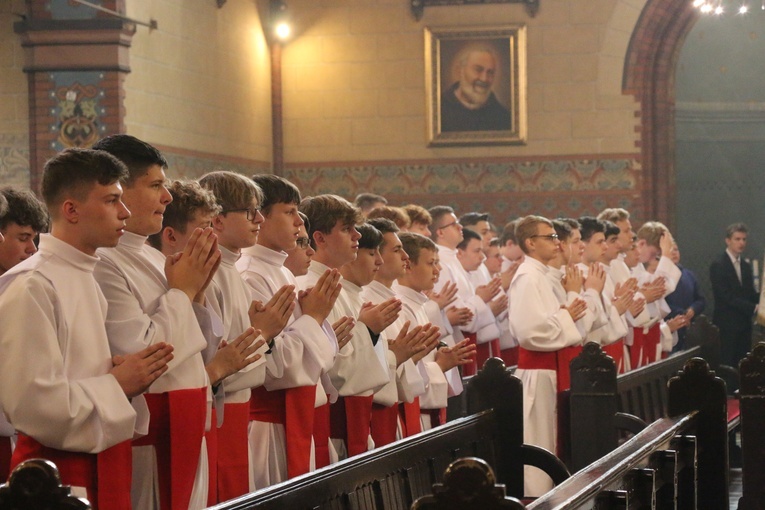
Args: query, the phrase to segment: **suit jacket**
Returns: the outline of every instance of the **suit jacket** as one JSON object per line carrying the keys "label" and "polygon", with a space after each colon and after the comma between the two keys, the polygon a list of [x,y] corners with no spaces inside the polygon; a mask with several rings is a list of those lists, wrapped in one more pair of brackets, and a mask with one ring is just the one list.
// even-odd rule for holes
{"label": "suit jacket", "polygon": [[759,294],[754,288],[752,266],[741,257],[740,262],[742,279],[739,283],[732,261],[726,251],[710,265],[710,277],[715,301],[713,321],[720,329],[721,333],[744,334],[751,331],[752,319],[755,307],[759,301]]}

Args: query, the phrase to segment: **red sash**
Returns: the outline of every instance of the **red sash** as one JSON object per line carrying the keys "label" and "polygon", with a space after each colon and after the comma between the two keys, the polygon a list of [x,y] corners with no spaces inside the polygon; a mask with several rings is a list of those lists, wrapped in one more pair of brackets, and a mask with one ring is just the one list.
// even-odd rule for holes
{"label": "red sash", "polygon": [[570,388],[570,362],[582,352],[582,346],[570,346],[557,351],[557,363],[558,367],[557,372],[557,387],[559,393]]}
{"label": "red sash", "polygon": [[349,457],[368,451],[368,438],[370,434],[371,411],[373,400],[373,395],[367,396],[356,396],[338,397],[338,401],[330,406],[330,437],[344,440]]}
{"label": "red sash", "polygon": [[490,341],[491,352],[491,356],[494,357],[501,357],[501,347],[499,338]]}
{"label": "red sash", "polygon": [[520,347],[514,347],[506,349],[500,351],[500,356],[504,363],[506,367],[517,366],[518,362],[519,352]]}
{"label": "red sash", "polygon": [[248,430],[250,406],[249,402],[224,404],[224,420],[218,432],[217,481],[218,502],[226,501],[249,493],[249,463]]}
{"label": "red sash", "polygon": [[0,436],[0,482],[4,483],[8,479],[10,472],[10,468],[12,452],[11,443],[11,438],[7,436]]}
{"label": "red sash", "polygon": [[204,435],[207,409],[207,387],[193,389],[176,390],[164,393],[145,394],[151,417],[148,436],[133,441],[133,446],[144,446],[151,445],[155,446],[159,481],[160,503],[161,510],[187,510],[189,505],[198,467],[202,440]]}
{"label": "red sash", "polygon": [[556,380],[557,392],[559,393],[570,388],[570,370],[569,365],[571,360],[580,354],[582,346],[571,346],[555,351],[532,351],[519,347],[518,368],[524,369],[551,370],[556,371]]}
{"label": "red sash", "polygon": [[651,363],[657,361],[657,354],[661,340],[661,332],[660,323],[656,322],[649,330],[646,336],[645,346],[644,350],[646,362],[645,364]]}
{"label": "red sash", "polygon": [[641,361],[645,347],[645,337],[642,326],[636,328],[632,328],[633,336],[632,344],[629,348],[631,367],[633,370],[642,366]]}
{"label": "red sash", "polygon": [[[330,426],[330,405],[328,401],[327,403],[315,408],[314,413],[315,418],[313,431],[315,458],[315,463],[317,469],[330,465],[329,448]],[[326,398],[329,399],[329,394]]]}
{"label": "red sash", "polygon": [[396,403],[389,407],[373,403],[371,414],[371,435],[374,441],[376,447],[380,447],[392,443],[396,441],[396,434],[398,422],[398,404]]}
{"label": "red sash", "polygon": [[[249,420],[281,424],[285,427],[287,468],[289,478],[310,472],[311,439],[314,434],[315,416],[318,410],[314,408],[316,393],[316,386],[306,386],[270,391],[261,386],[252,390],[252,396],[250,401]],[[316,457],[317,468],[319,460],[317,452]],[[327,466],[329,461],[327,448]]]}
{"label": "red sash", "polygon": [[658,347],[661,339],[660,323],[657,323],[649,328],[648,332],[644,332],[644,328],[633,328],[633,344],[630,350],[630,356],[633,369],[646,365],[656,360]]}
{"label": "red sash", "polygon": [[557,355],[556,351],[542,352],[544,351],[532,351],[521,347],[519,348],[518,369],[529,369],[552,370],[557,371]]}
{"label": "red sash", "polygon": [[441,408],[439,409],[425,409],[421,410],[421,413],[430,417],[431,429],[446,423],[446,408]]}
{"label": "red sash", "polygon": [[[476,345],[477,351],[476,357],[473,358],[465,365],[462,365],[462,376],[471,376],[477,373],[477,367],[479,366],[476,361],[478,359],[478,350],[481,346],[476,345],[477,337],[476,333],[468,333],[463,331],[463,336],[464,336],[465,340],[468,340],[468,345]],[[487,353],[488,352],[488,345],[487,344],[480,344],[485,347]]]}
{"label": "red sash", "polygon": [[209,471],[208,496],[207,505],[212,506],[221,501],[218,495],[218,482],[217,475],[218,469],[217,465],[218,453],[218,439],[217,412],[214,403],[211,409],[211,425],[210,430],[205,432],[205,439],[207,451]]}
{"label": "red sash", "polygon": [[63,485],[77,486],[86,488],[89,500],[94,510],[131,510],[130,492],[132,476],[132,455],[130,441],[125,441],[96,454],[63,451],[47,447],[30,437],[19,432],[17,444],[12,456],[11,469],[25,460],[36,458],[44,458],[57,465]]}
{"label": "red sash", "polygon": [[403,425],[404,437],[409,437],[418,433],[422,432],[421,422],[420,417],[421,413],[419,401],[419,397],[416,397],[412,403],[404,402],[399,404],[399,412],[401,421]]}
{"label": "red sash", "polygon": [[624,339],[619,339],[619,340],[603,347],[602,348],[603,352],[612,357],[615,363],[618,373],[625,373],[624,358]]}

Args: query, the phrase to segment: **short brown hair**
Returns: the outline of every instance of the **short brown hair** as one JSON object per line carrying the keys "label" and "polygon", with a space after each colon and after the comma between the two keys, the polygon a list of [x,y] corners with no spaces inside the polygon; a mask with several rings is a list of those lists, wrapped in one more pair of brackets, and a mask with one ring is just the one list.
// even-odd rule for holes
{"label": "short brown hair", "polygon": [[4,213],[0,211],[0,230],[5,230],[11,222],[24,227],[29,227],[36,232],[39,233],[47,231],[48,223],[48,213],[43,203],[30,191],[21,189],[11,186],[0,188],[0,196],[2,201],[7,203],[8,208]]}
{"label": "short brown hair", "polygon": [[630,219],[630,213],[626,209],[620,208],[607,208],[602,211],[597,217],[598,220],[605,221],[609,221],[613,223]]}
{"label": "short brown hair", "polygon": [[263,197],[259,202],[264,215],[268,215],[273,205],[281,203],[299,205],[301,200],[300,191],[293,183],[279,176],[271,174],[257,174],[252,177],[252,179],[262,191]]}
{"label": "short brown hair", "polygon": [[72,197],[83,201],[92,188],[97,184],[104,186],[110,185],[128,178],[128,169],[120,160],[105,151],[88,149],[70,148],[61,152],[46,162],[43,172],[42,189],[43,198],[50,213],[55,216],[56,207],[67,197]]}
{"label": "short brown hair", "polygon": [[[221,209],[212,190],[203,188],[198,182],[175,180],[167,187],[172,197],[172,202],[168,204],[164,212],[162,230],[168,226],[185,234],[188,223],[192,220],[197,211],[213,216],[220,213]],[[148,243],[158,250],[162,250],[162,231],[148,236]]]}
{"label": "short brown hair", "polygon": [[217,171],[206,174],[199,179],[199,183],[203,188],[211,190],[215,196],[217,203],[222,207],[221,214],[236,210],[247,209],[251,207],[253,199],[257,199],[259,205],[263,204],[263,196],[262,192],[256,183],[252,180],[243,175],[234,172],[226,171]]}
{"label": "short brown hair", "polygon": [[401,231],[393,221],[386,218],[380,218],[376,218],[368,219],[367,223],[374,227],[383,235],[383,239],[380,245],[381,250],[385,245],[385,240],[384,235],[387,233],[392,233],[397,234]]}
{"label": "short brown hair", "polygon": [[650,221],[643,224],[638,230],[636,234],[638,240],[642,239],[650,246],[658,248],[660,247],[660,242],[662,234],[668,230],[663,223],[656,221]]}
{"label": "short brown hair", "polygon": [[367,216],[367,219],[384,218],[393,221],[399,229],[406,229],[411,225],[411,221],[406,213],[401,208],[389,206],[383,206],[377,207],[371,210]]}
{"label": "short brown hair", "polygon": [[437,253],[438,251],[437,245],[430,239],[420,234],[409,232],[404,232],[399,235],[403,247],[412,263],[417,264],[422,250],[430,250]]}
{"label": "short brown hair", "polygon": [[164,169],[167,169],[168,163],[160,151],[148,143],[130,135],[124,134],[114,134],[106,137],[98,141],[93,147],[93,149],[106,151],[121,161],[128,169],[129,175],[124,181],[127,186],[131,186],[135,180],[147,174],[150,167],[157,165]]}
{"label": "short brown hair", "polygon": [[428,210],[421,206],[414,204],[409,204],[402,207],[405,213],[409,216],[410,224],[416,224],[414,223],[424,224],[428,226],[432,225],[432,218]]}
{"label": "short brown hair", "polygon": [[501,234],[499,238],[501,246],[505,246],[508,241],[512,241],[514,244],[518,244],[515,232],[515,228],[519,220],[515,218],[515,220],[509,222],[504,226]]}
{"label": "short brown hair", "polygon": [[561,242],[566,241],[571,237],[572,231],[571,225],[567,222],[561,219],[552,220],[552,225],[558,237]]}
{"label": "short brown hair", "polygon": [[537,234],[537,225],[544,224],[553,227],[553,223],[548,219],[544,217],[536,215],[529,215],[520,219],[519,219],[515,229],[515,236],[518,244],[524,253],[528,254],[528,249],[525,244],[525,241]]}
{"label": "short brown hair", "polygon": [[328,235],[339,221],[344,224],[357,225],[363,222],[364,218],[360,210],[345,199],[339,196],[331,194],[326,194],[307,198],[302,201],[298,209],[310,219],[310,228],[307,229],[309,238],[313,247],[315,247],[313,238],[313,234],[318,231]]}
{"label": "short brown hair", "polygon": [[378,202],[380,202],[384,204],[388,203],[387,199],[383,196],[377,194],[369,193],[361,193],[356,196],[354,201],[354,205],[362,210],[368,210],[373,205]]}

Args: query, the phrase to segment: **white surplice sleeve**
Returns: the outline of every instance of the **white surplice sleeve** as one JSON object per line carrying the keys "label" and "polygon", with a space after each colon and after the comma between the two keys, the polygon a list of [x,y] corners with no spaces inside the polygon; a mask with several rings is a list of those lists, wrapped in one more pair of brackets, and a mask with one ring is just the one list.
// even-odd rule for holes
{"label": "white surplice sleeve", "polygon": [[147,303],[146,312],[139,302],[128,280],[114,262],[102,255],[94,274],[108,303],[106,327],[110,345],[114,354],[131,354],[159,342],[165,342],[174,346],[173,359],[168,365],[169,369],[165,376],[172,372],[173,368],[203,351],[207,346],[198,324],[197,317],[191,302],[185,293],[177,289],[169,289],[152,303]]}
{"label": "white surplice sleeve", "polygon": [[576,345],[582,342],[582,337],[570,315],[566,309],[561,308],[551,289],[543,276],[535,279],[533,272],[524,274],[517,274],[510,287],[510,293],[512,297],[512,305],[510,309],[510,322],[516,337],[523,348],[535,351],[555,351],[567,346]]}
{"label": "white surplice sleeve", "polygon": [[[66,345],[66,326],[59,316],[61,311],[56,304],[59,297],[51,284],[40,275],[29,277],[21,276],[7,288],[0,298],[0,315],[15,318],[5,321],[0,331],[0,399],[3,412],[18,431],[28,435],[46,446],[62,450],[97,453],[132,437],[135,429],[136,413],[116,379],[107,372],[112,362],[104,345],[106,359],[101,360],[102,374],[75,378],[66,374],[77,364],[77,360],[63,358],[62,349],[74,347],[59,344],[59,337]],[[34,334],[30,334],[29,326],[34,322]]]}

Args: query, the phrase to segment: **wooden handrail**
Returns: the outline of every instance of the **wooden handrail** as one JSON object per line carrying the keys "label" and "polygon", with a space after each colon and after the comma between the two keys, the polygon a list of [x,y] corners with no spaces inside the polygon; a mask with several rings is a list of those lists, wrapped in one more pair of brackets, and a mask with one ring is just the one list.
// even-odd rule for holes
{"label": "wooden handrail", "polygon": [[539,498],[527,506],[527,510],[537,510],[574,509],[587,502],[591,503],[595,495],[613,483],[619,481],[631,470],[645,465],[652,453],[668,446],[671,440],[689,429],[693,426],[697,412],[693,411],[678,417],[660,419],[652,423],[644,430],[632,438],[619,448],[580,471],[561,484],[553,491]]}

